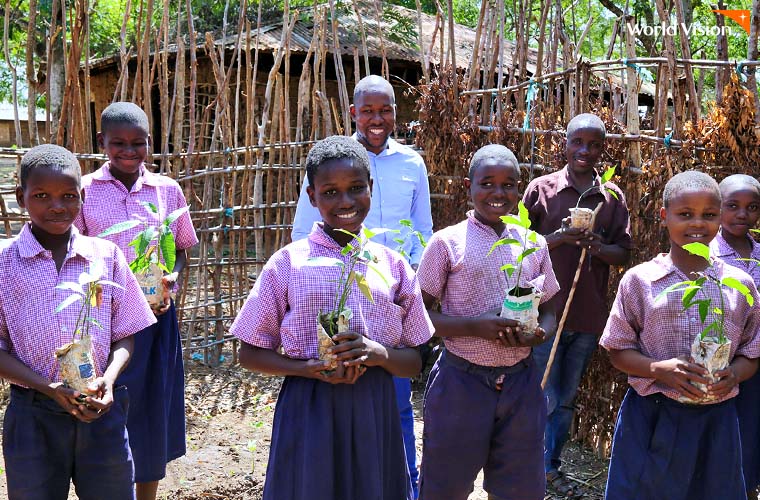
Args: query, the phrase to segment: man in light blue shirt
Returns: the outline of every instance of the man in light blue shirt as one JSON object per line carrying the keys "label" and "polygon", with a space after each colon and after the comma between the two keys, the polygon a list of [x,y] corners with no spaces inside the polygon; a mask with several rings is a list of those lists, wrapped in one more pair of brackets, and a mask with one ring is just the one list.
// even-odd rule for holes
{"label": "man in light blue shirt", "polygon": [[[432,234],[432,222],[429,187],[426,168],[422,157],[410,148],[397,142],[390,137],[395,128],[396,116],[395,96],[392,86],[384,79],[376,75],[370,75],[360,81],[354,89],[354,103],[350,108],[352,118],[356,124],[356,132],[353,137],[365,147],[369,155],[373,185],[370,211],[363,224],[368,228],[378,228],[399,229],[403,234],[386,233],[376,236],[372,240],[394,249],[399,248],[394,238],[403,237],[410,229],[399,223],[403,219],[410,220],[414,230],[419,231],[427,241]],[[411,385],[409,379],[394,378],[409,469],[415,496],[417,497],[417,483],[416,452],[414,444],[414,421],[411,403]],[[318,210],[310,204],[306,191],[308,181],[304,180],[297,206],[292,233],[292,241],[306,238],[311,231],[314,223],[321,220]],[[424,248],[416,237],[405,238],[404,250],[409,256],[410,264],[416,269]]]}

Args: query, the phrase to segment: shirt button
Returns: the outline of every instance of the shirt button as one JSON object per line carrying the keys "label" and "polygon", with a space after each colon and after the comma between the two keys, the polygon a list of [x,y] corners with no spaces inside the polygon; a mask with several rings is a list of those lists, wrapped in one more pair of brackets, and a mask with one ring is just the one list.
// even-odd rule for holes
{"label": "shirt button", "polygon": [[697,319],[693,317],[689,319],[691,320],[690,321],[693,323],[694,323],[698,320]]}

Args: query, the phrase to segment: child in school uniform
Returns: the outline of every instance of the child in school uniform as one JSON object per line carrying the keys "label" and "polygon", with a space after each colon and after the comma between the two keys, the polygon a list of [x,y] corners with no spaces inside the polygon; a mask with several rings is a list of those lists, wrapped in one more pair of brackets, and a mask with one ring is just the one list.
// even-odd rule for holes
{"label": "child in school uniform", "polygon": [[[755,228],[760,217],[760,182],[749,175],[737,174],[725,178],[719,185],[722,199],[721,214],[721,229],[710,245],[711,253],[721,260],[746,272],[752,277],[756,286],[760,286],[760,245],[749,234],[750,229]],[[756,498],[755,491],[760,483],[760,374],[756,373],[752,378],[741,383],[736,401],[741,436],[743,469],[746,488],[750,498]]]}
{"label": "child in school uniform", "polygon": [[[186,250],[198,242],[190,217],[186,212],[171,224],[177,250],[174,272],[164,277],[165,291],[162,306],[154,311],[158,322],[136,336],[134,357],[118,381],[128,387],[130,395],[130,409],[128,426],[135,465],[135,477],[138,500],[155,500],[159,480],[164,477],[167,463],[185,454],[184,373],[179,329],[174,305],[169,294],[186,262]],[[182,190],[173,179],[150,172],[146,167],[150,137],[147,115],[134,103],[116,102],[105,108],[101,116],[101,129],[96,138],[109,159],[101,168],[81,179],[87,199],[75,224],[84,235],[95,236],[117,223],[137,218],[156,227],[172,212],[187,205]],[[129,262],[135,258],[135,249],[127,245],[145,225],[140,225],[130,230],[106,237],[122,249]],[[142,203],[153,203],[159,212],[154,214]]]}
{"label": "child in school uniform", "polygon": [[364,248],[377,258],[375,265],[386,279],[379,277],[360,262],[357,268],[366,278],[373,302],[353,287],[346,304],[354,315],[349,321],[349,332],[332,337],[338,345],[330,348],[340,364],[335,371],[326,371],[327,363],[318,359],[317,314],[334,309],[340,266],[312,266],[307,259],[326,256],[348,262],[349,257],[341,253],[341,248],[355,240],[341,230],[359,234],[370,206],[371,183],[367,153],[361,144],[348,137],[332,136],[317,143],[307,155],[308,197],[323,219],[315,224],[307,239],[292,243],[275,253],[265,265],[230,331],[241,340],[240,364],[251,370],[285,377],[276,406],[263,500],[411,500],[413,496],[405,455],[392,375],[411,378],[421,370],[421,359],[415,347],[426,342],[432,334],[432,324],[426,314],[415,273],[401,255],[370,240]]}
{"label": "child in school uniform", "polygon": [[[8,498],[14,500],[66,498],[73,479],[78,498],[84,500],[133,499],[133,466],[126,428],[128,398],[125,388],[114,382],[130,358],[135,333],[156,321],[121,251],[112,243],[81,235],[72,224],[81,207],[83,197],[79,163],[72,153],[56,145],[42,145],[31,149],[22,158],[16,195],[19,206],[27,210],[31,222],[24,225],[19,235],[0,247],[0,376],[11,383],[11,397],[3,422],[3,450]],[[81,273],[90,271],[94,262],[102,262],[103,274],[100,278],[119,285],[103,284],[103,302],[90,313],[100,324],[91,329],[96,377],[86,395],[62,385],[54,350],[71,342],[81,303],[76,302],[55,313],[56,308],[75,291],[55,288],[65,282],[78,282]]]}
{"label": "child in school uniform", "polygon": [[[751,306],[742,294],[724,286],[725,335],[731,341],[730,364],[726,369],[716,372],[717,382],[709,383],[706,369],[690,361],[691,343],[705,329],[696,306],[684,311],[680,292],[657,297],[668,286],[697,277],[708,268],[703,257],[689,253],[683,246],[694,241],[708,245],[720,228],[721,196],[717,183],[705,173],[690,171],[675,175],[665,186],[660,217],[668,231],[671,244],[670,251],[631,269],[623,277],[600,344],[608,350],[612,364],[627,374],[630,387],[621,406],[615,430],[606,494],[609,500],[710,499],[733,500],[746,499],[735,397],[740,383],[750,378],[757,368],[757,358],[760,354],[760,313],[758,293],[750,275],[715,258],[709,273],[718,279],[733,278],[746,286],[755,300]],[[721,303],[717,285],[704,288],[714,305]],[[708,384],[705,393],[690,382]],[[707,394],[713,397],[709,403],[698,404]],[[687,398],[695,403],[678,402],[679,398]],[[715,319],[710,312],[707,323]]]}
{"label": "child in school uniform", "polygon": [[[540,385],[542,373],[538,370],[531,356],[531,347],[542,343],[556,328],[555,314],[550,300],[559,290],[544,238],[539,235],[533,244],[539,249],[524,259],[519,286],[535,285],[542,293],[538,327],[534,332],[523,331],[516,321],[500,317],[500,308],[507,290],[515,285],[499,267],[516,263],[522,248],[510,245],[499,246],[488,256],[493,244],[504,237],[523,241],[525,230],[517,226],[503,223],[500,218],[514,209],[519,199],[518,186],[520,171],[514,154],[502,145],[487,145],[474,154],[465,183],[474,206],[464,221],[435,233],[425,249],[418,272],[422,293],[438,336],[443,337],[445,348],[430,374],[425,394],[423,447],[420,496],[422,500],[467,500],[479,470],[484,469],[484,488],[492,499],[540,500],[544,498],[543,448],[546,405]],[[435,303],[440,303],[441,313],[435,312]]]}

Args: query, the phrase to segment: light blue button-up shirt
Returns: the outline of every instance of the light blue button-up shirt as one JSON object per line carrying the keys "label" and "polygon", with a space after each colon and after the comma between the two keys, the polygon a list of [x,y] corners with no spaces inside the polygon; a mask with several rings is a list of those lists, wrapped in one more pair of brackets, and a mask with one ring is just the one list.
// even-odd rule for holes
{"label": "light blue button-up shirt", "polygon": [[[401,230],[404,235],[409,229],[400,225],[399,221],[403,219],[411,220],[414,230],[419,231],[427,241],[432,235],[432,218],[430,204],[430,193],[426,167],[421,156],[410,148],[389,137],[387,148],[377,155],[367,150],[370,161],[370,172],[373,183],[370,211],[363,224],[369,228],[384,228]],[[304,179],[293,224],[292,241],[306,238],[311,231],[314,223],[322,220],[318,210],[310,204],[306,190],[308,180]],[[417,237],[407,237],[403,250],[410,256],[410,264],[419,264],[423,248]],[[398,233],[386,233],[373,237],[374,241],[393,249],[398,249],[398,244],[393,240],[400,237]]]}

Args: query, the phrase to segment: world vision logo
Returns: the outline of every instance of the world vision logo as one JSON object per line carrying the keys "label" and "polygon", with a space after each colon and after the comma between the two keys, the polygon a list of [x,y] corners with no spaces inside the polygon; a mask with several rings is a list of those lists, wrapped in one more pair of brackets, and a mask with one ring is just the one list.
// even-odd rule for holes
{"label": "world vision logo", "polygon": [[713,12],[718,13],[724,16],[728,17],[738,23],[749,35],[750,31],[750,20],[751,16],[749,10],[713,10]]}

